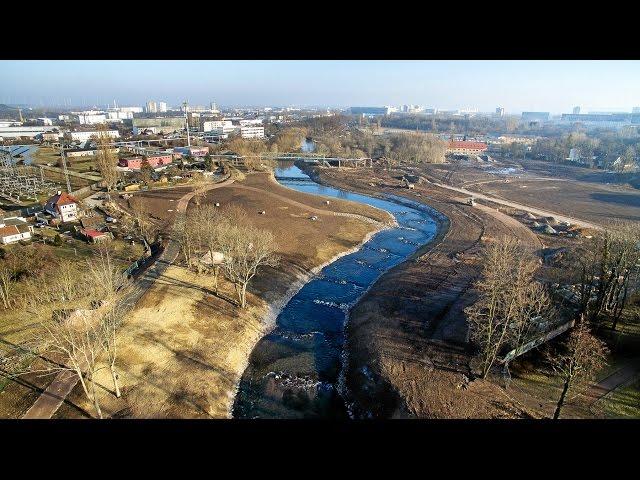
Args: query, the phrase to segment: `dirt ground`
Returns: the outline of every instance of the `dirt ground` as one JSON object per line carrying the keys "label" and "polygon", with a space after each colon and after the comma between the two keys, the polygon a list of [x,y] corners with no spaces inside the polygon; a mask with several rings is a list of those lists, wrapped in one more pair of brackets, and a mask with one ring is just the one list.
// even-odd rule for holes
{"label": "dirt ground", "polygon": [[[326,262],[338,254],[359,244],[365,235],[381,227],[359,219],[333,215],[333,210],[366,215],[374,219],[389,220],[385,213],[370,207],[351,206],[350,202],[336,200],[326,206],[314,196],[291,191],[278,185],[267,174],[251,174],[246,180],[208,192],[204,201],[241,205],[247,210],[250,221],[257,227],[269,229],[275,235],[281,260],[280,267],[264,269],[249,286],[248,307],[244,312],[235,305],[234,292],[231,284],[221,280],[219,294],[212,292],[213,283],[210,277],[196,274],[176,265],[171,265],[141,299],[119,332],[119,370],[123,397],[115,399],[111,380],[106,371],[100,376],[101,400],[105,416],[124,418],[228,418],[237,384],[253,347],[271,326],[266,320],[270,305],[282,298],[301,273]],[[168,227],[176,212],[170,212],[181,192],[175,191],[137,193],[157,221]],[[85,417],[93,411],[78,385],[56,414],[54,418]],[[311,209],[328,210],[324,213],[316,213],[318,221],[310,221]],[[257,214],[264,209],[267,215]]]}
{"label": "dirt ground", "polygon": [[436,181],[525,204],[532,207],[545,209],[599,224],[605,223],[612,218],[633,221],[640,221],[640,190],[616,182],[616,175],[600,171],[565,165],[557,165],[546,162],[530,160],[510,161],[499,161],[489,164],[474,161],[453,160],[449,163],[440,165],[425,165],[419,169],[426,177]]}
{"label": "dirt ground", "polygon": [[[465,382],[470,376],[471,355],[468,349],[467,330],[463,309],[475,300],[471,285],[480,273],[479,255],[486,242],[504,235],[514,235],[535,254],[543,248],[562,246],[575,240],[534,233],[515,213],[511,215],[487,205],[468,206],[452,192],[427,183],[417,183],[413,191],[400,188],[402,172],[375,168],[371,170],[317,169],[324,182],[368,193],[383,191],[425,202],[447,216],[449,220],[441,223],[438,237],[412,259],[387,272],[351,311],[347,329],[348,364],[346,379],[347,386],[356,404],[356,414],[363,417],[474,418],[547,418],[559,393],[559,386],[544,376],[530,378],[517,371],[508,390],[499,380]],[[577,398],[571,401],[565,412],[568,417],[582,418],[595,416]]]}

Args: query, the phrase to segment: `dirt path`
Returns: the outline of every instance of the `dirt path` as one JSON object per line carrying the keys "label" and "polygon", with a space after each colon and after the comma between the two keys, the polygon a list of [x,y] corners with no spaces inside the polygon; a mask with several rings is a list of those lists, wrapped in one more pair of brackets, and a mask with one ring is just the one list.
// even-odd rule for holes
{"label": "dirt path", "polygon": [[[58,374],[25,414],[22,418],[29,419],[48,419],[52,417],[78,382],[78,377],[74,372],[63,371]],[[170,239],[164,250],[154,263],[139,279],[137,288],[123,301],[129,308],[133,307],[142,296],[176,259],[179,253],[179,246]],[[222,182],[200,188],[188,193],[181,197],[177,204],[178,215],[184,215],[190,200],[199,193],[227,186],[233,183],[234,179],[228,179]]]}
{"label": "dirt path", "polygon": [[539,216],[552,216],[562,222],[568,222],[584,228],[599,230],[602,228],[595,224],[571,217],[565,216],[549,210],[534,208],[515,202],[501,199],[491,196],[468,190],[464,188],[460,188],[436,182],[431,182],[432,184],[441,188],[471,196],[477,199],[481,199],[502,205],[526,211]]}
{"label": "dirt path", "polygon": [[623,366],[596,384],[593,385],[585,395],[590,399],[590,407],[603,397],[614,390],[624,385],[636,376],[640,370],[640,357],[631,360]]}
{"label": "dirt path", "polygon": [[378,225],[382,223],[375,219],[367,216],[357,214],[338,212],[331,210],[317,208],[291,199],[285,196],[254,187],[236,184],[234,188],[254,191],[266,194],[290,205],[321,215],[344,216],[361,220]]}
{"label": "dirt path", "polygon": [[364,176],[364,171],[339,171],[319,169],[318,173],[327,184],[365,193],[391,193],[426,203],[448,217],[439,226],[441,232],[420,257],[401,264],[383,275],[351,311],[347,331],[347,350],[349,354],[345,382],[356,403],[360,415],[378,418],[404,417],[421,418],[502,418],[527,417],[531,414],[500,393],[500,388],[488,382],[476,382],[465,389],[458,387],[469,376],[468,329],[462,310],[476,299],[471,285],[481,270],[480,256],[485,240],[513,233],[528,249],[537,250],[542,246],[536,234],[515,218],[486,205],[466,206],[462,193],[430,183],[416,184],[413,191],[399,188],[396,172],[378,170]]}

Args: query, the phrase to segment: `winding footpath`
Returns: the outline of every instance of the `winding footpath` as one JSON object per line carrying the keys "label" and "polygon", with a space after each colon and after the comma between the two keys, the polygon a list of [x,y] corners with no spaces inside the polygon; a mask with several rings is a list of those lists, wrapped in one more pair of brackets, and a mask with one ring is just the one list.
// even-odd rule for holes
{"label": "winding footpath", "polygon": [[[74,371],[65,370],[58,373],[51,383],[36,400],[22,418],[27,419],[50,419],[62,404],[78,382],[79,378]],[[169,235],[169,240],[165,248],[156,260],[144,273],[137,282],[136,289],[123,300],[128,309],[133,308],[138,301],[155,282],[159,278],[160,278],[169,266],[174,263],[179,254],[179,246]],[[178,201],[176,209],[177,213],[175,223],[179,217],[185,215],[190,200],[197,194],[231,185],[235,180],[228,179],[221,182],[204,186],[186,194]]]}
{"label": "winding footpath", "polygon": [[492,196],[445,184],[437,182],[430,181],[430,183],[438,187],[467,195],[467,196],[488,201],[505,206],[529,212],[535,215],[546,217],[551,216],[562,222],[566,222],[585,228],[597,230],[601,230],[602,227],[586,221],[556,213],[552,211],[535,208],[515,202],[501,199]]}

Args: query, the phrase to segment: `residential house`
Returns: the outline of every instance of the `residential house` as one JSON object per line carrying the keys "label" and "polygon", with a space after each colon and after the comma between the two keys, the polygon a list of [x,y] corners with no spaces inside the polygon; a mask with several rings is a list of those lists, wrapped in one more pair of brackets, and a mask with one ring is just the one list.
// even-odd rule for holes
{"label": "residential house", "polygon": [[33,227],[27,223],[25,218],[21,217],[8,217],[0,220],[0,244],[8,244],[15,243],[22,240],[30,239],[33,232]]}
{"label": "residential house", "polygon": [[99,243],[104,241],[108,241],[113,239],[113,235],[109,232],[103,232],[93,229],[81,229],[80,232],[87,240],[90,243]]}
{"label": "residential house", "polygon": [[58,191],[55,195],[49,198],[45,204],[44,208],[46,212],[55,218],[59,219],[63,222],[68,222],[77,220],[79,217],[78,201],[73,197],[65,192]]}

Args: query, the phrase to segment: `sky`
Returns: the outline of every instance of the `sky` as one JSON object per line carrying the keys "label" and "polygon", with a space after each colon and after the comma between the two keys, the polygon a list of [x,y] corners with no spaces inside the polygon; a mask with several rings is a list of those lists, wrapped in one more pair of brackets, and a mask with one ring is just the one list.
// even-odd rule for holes
{"label": "sky", "polygon": [[628,111],[640,104],[640,61],[341,61],[105,61],[0,61],[0,103],[43,105],[104,106],[115,101],[122,106],[143,105],[147,100],[166,101],[171,107],[187,99],[191,105],[207,105],[214,101],[221,107],[242,106],[321,106],[336,107],[416,104],[443,109],[476,108],[480,111],[493,111],[500,105],[510,114],[525,111],[548,111],[552,113],[568,113],[575,106],[582,106],[582,112],[607,110]]}

